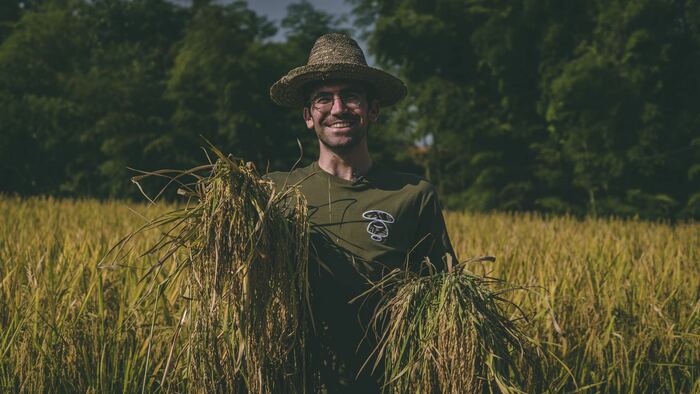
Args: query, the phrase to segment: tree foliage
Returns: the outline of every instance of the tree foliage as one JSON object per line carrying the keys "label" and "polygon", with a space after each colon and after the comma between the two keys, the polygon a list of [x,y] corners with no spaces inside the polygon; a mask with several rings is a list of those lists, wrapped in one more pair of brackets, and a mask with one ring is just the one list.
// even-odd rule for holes
{"label": "tree foliage", "polygon": [[[485,210],[498,209],[675,218],[700,216],[700,116],[696,109],[700,96],[700,7],[697,0],[618,0],[606,1],[500,0],[489,2],[474,0],[354,0],[354,17],[366,39],[375,62],[407,81],[410,97],[394,108],[382,108],[380,122],[369,131],[374,159],[398,168],[422,173],[436,183],[447,206]],[[299,110],[276,107],[268,97],[269,86],[291,68],[304,64],[315,39],[324,32],[337,31],[345,20],[316,9],[306,0],[291,5],[282,23],[287,39],[273,40],[278,27],[249,9],[245,2],[197,1],[187,8],[164,0],[7,0],[0,9],[0,192],[76,196],[135,197],[138,191],[128,181],[133,169],[185,168],[203,160],[202,138],[265,169],[287,169],[299,158],[298,138],[304,149],[304,162],[314,158],[317,147],[314,135],[304,127]]]}
{"label": "tree foliage", "polygon": [[353,0],[360,21],[366,28],[371,50],[383,67],[396,70],[409,83],[410,99],[397,108],[394,118],[410,125],[405,130],[419,140],[429,137],[430,143],[415,159],[424,161],[428,176],[442,187],[449,205],[483,209],[529,210],[597,214],[639,215],[645,217],[696,217],[700,198],[698,133],[700,118],[696,109],[700,92],[700,54],[698,1],[690,0],[543,1],[539,0],[505,0],[485,2],[471,0],[395,1]]}

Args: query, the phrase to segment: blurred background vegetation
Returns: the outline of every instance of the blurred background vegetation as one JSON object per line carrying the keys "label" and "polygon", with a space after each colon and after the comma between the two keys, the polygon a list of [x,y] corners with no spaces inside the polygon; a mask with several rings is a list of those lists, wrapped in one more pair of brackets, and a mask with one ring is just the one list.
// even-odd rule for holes
{"label": "blurred background vegetation", "polygon": [[[370,130],[370,146],[376,161],[403,170],[423,174],[437,185],[446,207],[479,210],[536,211],[582,215],[612,215],[673,219],[700,218],[700,1],[693,0],[351,0],[356,28],[350,34],[365,41],[377,65],[400,76],[409,86],[409,97],[398,106],[383,109],[381,123]],[[300,110],[276,107],[267,96],[270,85],[290,69],[303,64],[316,37],[339,28],[339,18],[302,1],[289,6],[282,22],[284,40],[272,40],[280,26],[253,11],[245,2],[224,3],[202,0],[183,5],[161,0],[3,0],[0,6],[0,194],[139,199],[137,188],[128,181],[136,169],[187,168],[205,161],[201,135],[225,151],[256,163],[261,171],[289,169],[300,155],[296,139],[302,142],[305,163],[316,158],[316,138],[303,126]]]}

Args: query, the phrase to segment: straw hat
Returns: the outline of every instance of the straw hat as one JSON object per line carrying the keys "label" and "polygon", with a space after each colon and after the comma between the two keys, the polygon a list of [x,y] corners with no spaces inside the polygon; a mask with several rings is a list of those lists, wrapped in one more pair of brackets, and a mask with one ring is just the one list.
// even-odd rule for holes
{"label": "straw hat", "polygon": [[292,107],[303,107],[308,98],[304,96],[303,86],[311,82],[335,79],[354,80],[368,83],[374,87],[374,93],[376,98],[382,106],[392,105],[405,97],[407,90],[403,82],[399,79],[381,70],[368,66],[363,53],[356,41],[344,34],[338,33],[329,33],[318,38],[311,50],[307,65],[292,69],[288,74],[273,84],[270,90],[270,96],[274,102],[280,105]]}

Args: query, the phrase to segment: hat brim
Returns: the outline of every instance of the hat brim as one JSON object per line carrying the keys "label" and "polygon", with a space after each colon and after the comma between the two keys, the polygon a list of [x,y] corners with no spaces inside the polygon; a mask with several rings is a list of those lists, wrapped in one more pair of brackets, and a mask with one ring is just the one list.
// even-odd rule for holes
{"label": "hat brim", "polygon": [[325,63],[302,66],[294,69],[270,87],[270,97],[277,104],[290,107],[303,107],[308,99],[304,94],[303,87],[308,83],[327,80],[353,80],[371,84],[374,88],[374,93],[381,106],[387,106],[392,105],[404,98],[407,93],[407,88],[401,80],[381,70],[364,65],[347,63]]}

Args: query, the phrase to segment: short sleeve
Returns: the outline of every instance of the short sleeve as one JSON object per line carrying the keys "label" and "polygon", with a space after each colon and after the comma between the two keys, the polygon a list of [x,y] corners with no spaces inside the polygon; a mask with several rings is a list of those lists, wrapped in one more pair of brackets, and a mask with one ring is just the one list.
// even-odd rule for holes
{"label": "short sleeve", "polygon": [[449,255],[454,265],[458,262],[447,231],[441,205],[434,187],[431,185],[427,188],[422,200],[418,215],[418,231],[416,241],[418,246],[414,252],[411,259],[416,263],[413,264],[420,272],[427,268],[424,264],[420,264],[426,256],[438,272],[447,270],[446,258]]}

